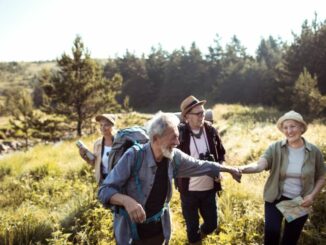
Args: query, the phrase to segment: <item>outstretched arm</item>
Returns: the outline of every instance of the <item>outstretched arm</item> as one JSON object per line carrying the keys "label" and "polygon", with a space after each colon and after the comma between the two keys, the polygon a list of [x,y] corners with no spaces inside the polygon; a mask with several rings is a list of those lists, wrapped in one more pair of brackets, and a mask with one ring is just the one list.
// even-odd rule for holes
{"label": "outstretched arm", "polygon": [[241,181],[241,175],[242,177],[241,170],[238,168],[237,168],[225,165],[219,164],[220,172],[227,172],[231,174],[233,178],[234,179],[238,182],[240,183]]}
{"label": "outstretched arm", "polygon": [[243,173],[249,173],[247,174],[254,173],[259,173],[266,169],[268,165],[267,160],[264,158],[260,158],[258,161],[247,165],[241,166],[240,165],[239,170]]}
{"label": "outstretched arm", "polygon": [[208,161],[196,159],[182,152],[178,149],[175,149],[175,162],[181,164],[177,167],[178,169],[178,173],[177,177],[191,177],[198,176],[207,175],[213,178],[219,175],[220,172],[229,172],[236,181],[240,182],[241,176],[241,172],[238,167],[233,167],[215,162]]}

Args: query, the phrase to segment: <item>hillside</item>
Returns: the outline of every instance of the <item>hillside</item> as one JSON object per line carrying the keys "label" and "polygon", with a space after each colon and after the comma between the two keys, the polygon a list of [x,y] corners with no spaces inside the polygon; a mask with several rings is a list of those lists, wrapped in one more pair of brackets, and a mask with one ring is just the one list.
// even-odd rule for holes
{"label": "hillside", "polygon": [[[40,61],[38,62],[0,62],[0,100],[4,90],[10,89],[31,88],[33,80],[33,78],[37,76],[41,70],[45,69],[50,70],[56,67],[56,61]],[[97,60],[98,63],[104,64],[105,60]]]}
{"label": "hillside", "polygon": [[[41,144],[26,152],[18,152],[0,158],[0,244],[114,244],[112,230],[112,216],[110,211],[103,209],[96,199],[97,190],[92,169],[81,160],[74,140],[46,145]],[[262,244],[263,228],[263,209],[262,192],[264,183],[266,179],[266,173],[254,175],[244,175],[241,184],[236,183],[226,173],[223,182],[224,191],[219,198],[219,220],[221,231],[219,235],[212,235],[207,237],[203,244],[244,244]],[[246,107],[238,105],[216,105],[213,109],[215,125],[219,130],[227,152],[227,163],[234,166],[255,161],[271,142],[282,138],[281,133],[275,128],[275,122],[282,113],[272,108],[262,107]],[[317,201],[310,219],[306,225],[300,241],[299,245],[325,244],[326,240],[326,210],[321,198],[326,198],[325,190],[319,201]],[[174,191],[171,207],[173,214],[173,231],[171,244],[186,244],[185,224],[182,218],[178,192]],[[320,148],[326,156],[326,126],[315,121],[310,125],[305,137]],[[132,113],[120,117],[118,127],[120,128],[135,124],[143,124],[151,115]],[[81,138],[90,148],[97,134]]]}
{"label": "hillside", "polygon": [[31,80],[43,69],[51,69],[56,65],[55,61],[50,61],[46,62],[12,62],[8,63],[0,62],[0,87],[2,91],[9,88],[22,86],[25,87],[29,85]]}

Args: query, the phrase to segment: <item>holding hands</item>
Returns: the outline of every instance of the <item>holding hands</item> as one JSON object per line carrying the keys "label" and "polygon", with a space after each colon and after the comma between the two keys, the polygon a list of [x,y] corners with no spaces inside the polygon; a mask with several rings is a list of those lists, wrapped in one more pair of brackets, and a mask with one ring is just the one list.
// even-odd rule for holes
{"label": "holding hands", "polygon": [[241,181],[242,174],[240,169],[239,168],[231,167],[230,175],[231,174],[233,178],[233,179],[237,181],[239,184]]}
{"label": "holding hands", "polygon": [[220,165],[220,171],[227,172],[231,174],[234,180],[235,180],[240,183],[241,182],[242,172],[240,169],[240,168],[224,165]]}

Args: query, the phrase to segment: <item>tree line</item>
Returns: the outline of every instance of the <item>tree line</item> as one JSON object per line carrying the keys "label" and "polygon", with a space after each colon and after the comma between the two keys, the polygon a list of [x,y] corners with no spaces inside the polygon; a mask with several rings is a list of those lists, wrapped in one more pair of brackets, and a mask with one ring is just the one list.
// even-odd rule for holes
{"label": "tree line", "polygon": [[218,34],[206,54],[203,54],[194,41],[189,49],[183,47],[170,53],[159,47],[153,47],[148,55],[143,55],[139,57],[128,51],[121,57],[109,58],[104,64],[92,58],[81,37],[77,35],[72,48],[72,55],[64,53],[56,61],[54,69],[44,69],[30,81],[30,89],[17,92],[9,89],[2,93],[6,99],[2,106],[2,112],[12,114],[11,124],[16,131],[20,131],[27,138],[31,136],[40,137],[55,138],[55,132],[62,132],[60,128],[63,122],[73,122],[74,129],[79,136],[95,114],[102,112],[118,112],[132,110],[152,112],[158,110],[177,110],[181,101],[187,96],[192,94],[199,98],[208,100],[211,104],[226,103],[257,104],[271,106],[287,110],[294,109],[308,117],[326,116],[326,22],[317,22],[317,14],[311,22],[304,21],[299,35],[293,33],[293,41],[290,45],[278,38],[271,37],[261,40],[254,57],[248,54],[238,38],[234,35],[229,43],[222,47]]}
{"label": "tree line", "polygon": [[223,103],[258,104],[277,107],[281,109],[293,108],[304,114],[316,116],[325,114],[326,76],[325,64],[326,60],[325,48],[326,44],[326,27],[325,22],[319,24],[315,18],[310,25],[306,20],[302,25],[301,35],[294,35],[294,42],[290,45],[270,36],[268,39],[262,39],[257,49],[255,57],[248,55],[245,48],[236,36],[223,48],[217,35],[213,45],[208,48],[208,53],[204,55],[194,42],[189,49],[183,47],[170,53],[164,51],[161,47],[153,48],[148,56],[138,57],[127,51],[124,56],[109,60],[104,67],[105,76],[109,78],[118,72],[124,79],[121,94],[122,99],[128,96],[130,105],[136,109],[149,109],[178,107],[183,98],[191,94],[202,98],[206,98],[213,103]]}

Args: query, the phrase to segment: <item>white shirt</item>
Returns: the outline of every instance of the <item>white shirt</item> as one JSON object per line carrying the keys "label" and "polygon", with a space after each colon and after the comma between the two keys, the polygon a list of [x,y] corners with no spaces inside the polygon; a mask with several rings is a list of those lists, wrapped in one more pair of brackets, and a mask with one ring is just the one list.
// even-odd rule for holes
{"label": "white shirt", "polygon": [[104,146],[102,160],[102,173],[104,174],[108,174],[109,170],[108,168],[109,152],[111,151],[112,147],[110,146]]}
{"label": "white shirt", "polygon": [[[190,136],[190,155],[195,158],[199,160],[199,154],[201,153],[205,154],[208,150],[209,152],[208,146],[208,142],[206,142],[207,136],[205,130],[205,128],[203,128],[203,133],[202,133],[200,138],[199,139],[193,136]],[[189,185],[189,191],[205,191],[210,190],[214,188],[214,182],[213,178],[210,177],[205,175],[206,176],[192,177],[190,178]],[[195,134],[199,133],[199,130],[192,130]]]}
{"label": "white shirt", "polygon": [[282,195],[287,197],[290,198],[294,198],[298,196],[300,196],[302,189],[302,183],[301,179],[302,167],[304,162],[304,158],[305,150],[304,146],[300,148],[293,148],[288,146],[289,155],[288,158],[288,167],[286,173],[285,181],[284,182],[283,193]]}

